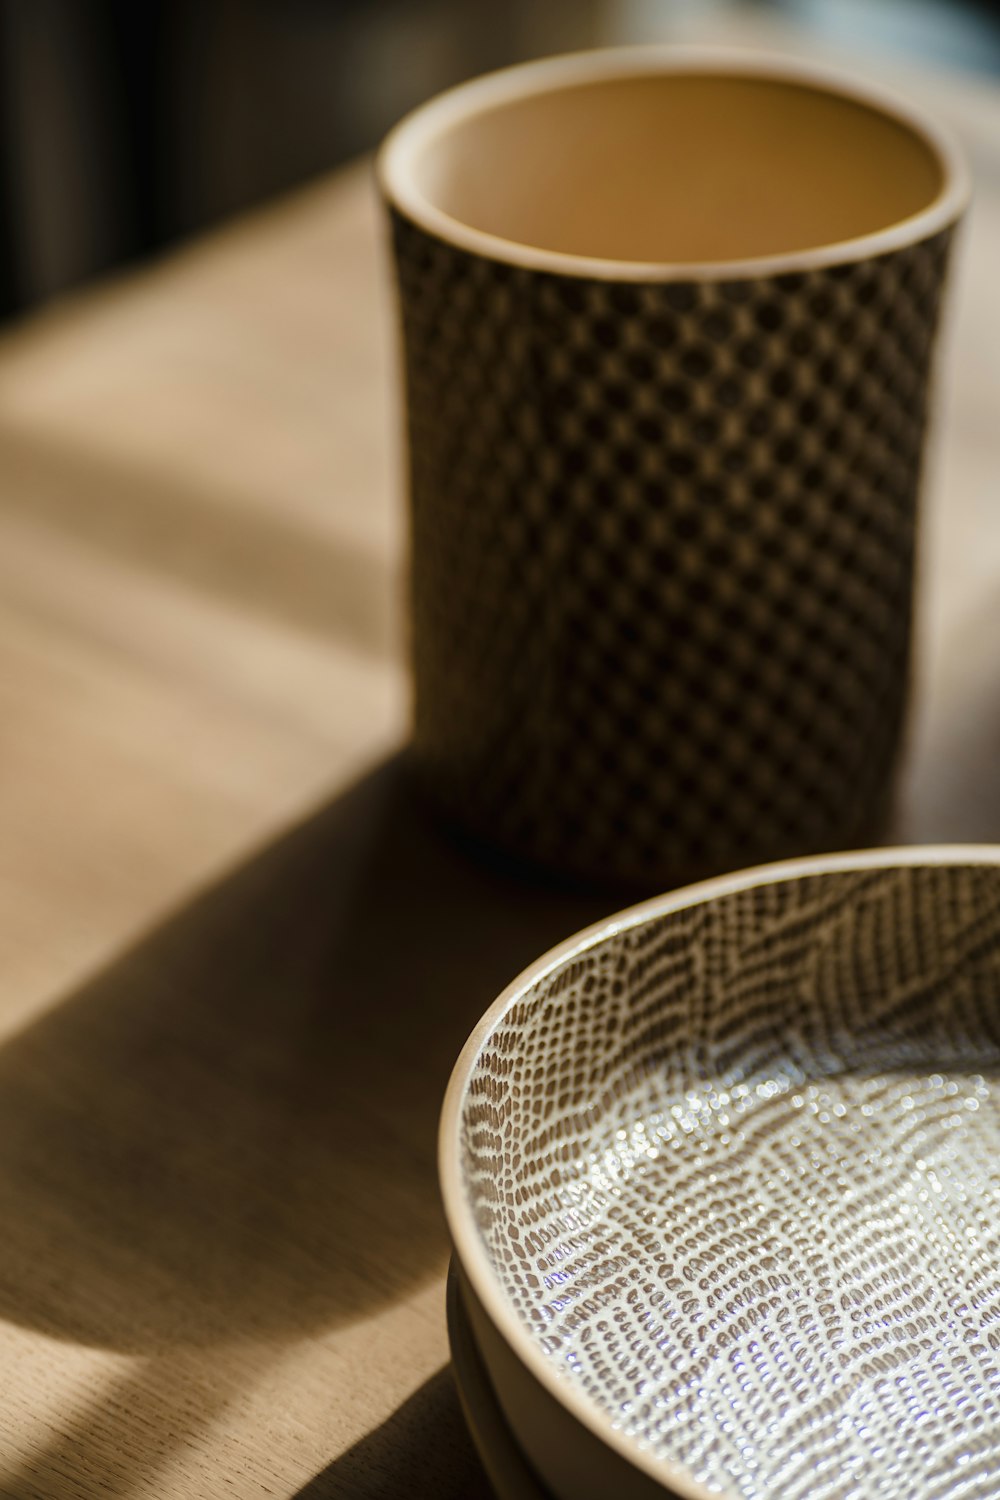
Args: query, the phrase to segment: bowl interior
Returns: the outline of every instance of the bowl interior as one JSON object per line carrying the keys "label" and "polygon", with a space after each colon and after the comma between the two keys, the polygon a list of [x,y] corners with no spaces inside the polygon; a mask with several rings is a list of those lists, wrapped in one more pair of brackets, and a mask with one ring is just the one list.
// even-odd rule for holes
{"label": "bowl interior", "polygon": [[569,956],[517,995],[480,1045],[462,1098],[457,1149],[480,1286],[488,1280],[515,1347],[531,1340],[563,1399],[622,1436],[650,1461],[678,1465],[696,1484],[730,1496],[995,1495],[1000,1438],[1000,867],[971,863],[841,869],[754,884],[619,928]]}

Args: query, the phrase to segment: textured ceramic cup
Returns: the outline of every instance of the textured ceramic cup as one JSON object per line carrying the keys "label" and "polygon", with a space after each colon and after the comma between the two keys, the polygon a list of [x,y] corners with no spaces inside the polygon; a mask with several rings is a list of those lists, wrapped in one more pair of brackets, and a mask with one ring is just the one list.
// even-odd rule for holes
{"label": "textured ceramic cup", "polygon": [[871,842],[885,824],[907,695],[916,511],[932,350],[952,231],[967,199],[966,173],[953,145],[929,119],[878,91],[792,60],[655,48],[588,53],[529,64],[461,86],[416,111],[387,138],[377,168],[391,218],[403,324],[411,507],[411,594],[416,756],[439,801],[469,830],[562,872],[662,885],[767,858]]}
{"label": "textured ceramic cup", "polygon": [[1000,1456],[1000,847],[902,849],[810,858],[723,877],[647,902],[569,940],[519,976],[478,1024],[455,1069],[442,1113],[439,1177],[470,1319],[497,1398],[514,1437],[557,1500],[657,1500],[666,1491],[689,1500],[845,1500],[846,1496],[996,1500]]}

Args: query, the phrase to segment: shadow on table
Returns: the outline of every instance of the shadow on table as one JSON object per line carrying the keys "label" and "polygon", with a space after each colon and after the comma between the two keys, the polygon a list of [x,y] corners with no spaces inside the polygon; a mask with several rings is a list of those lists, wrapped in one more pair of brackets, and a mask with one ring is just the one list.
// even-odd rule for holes
{"label": "shadow on table", "polygon": [[[435,826],[411,795],[405,759],[395,757],[205,893],[0,1051],[0,1316],[55,1337],[162,1360],[197,1346],[270,1346],[365,1316],[443,1269],[447,1249],[435,1178],[435,1122],[448,1073],[466,1035],[486,1004],[526,961],[614,902],[530,885],[469,855]],[[156,1437],[157,1403],[146,1402],[137,1428],[127,1399],[117,1405],[116,1474],[143,1476],[142,1454]]]}
{"label": "shadow on table", "polygon": [[466,1428],[449,1366],[436,1373],[376,1430],[362,1438],[297,1493],[293,1500],[384,1500],[388,1496],[424,1496],[438,1500],[492,1500],[493,1494]]}

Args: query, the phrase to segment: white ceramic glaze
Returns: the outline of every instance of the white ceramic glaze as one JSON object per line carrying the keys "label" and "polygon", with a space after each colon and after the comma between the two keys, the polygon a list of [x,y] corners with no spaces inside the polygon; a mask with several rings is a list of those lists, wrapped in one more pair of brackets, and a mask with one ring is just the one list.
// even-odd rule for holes
{"label": "white ceramic glaze", "polygon": [[1000,848],[975,846],[881,851],[801,860],[728,876],[639,905],[569,940],[519,976],[480,1022],[455,1068],[441,1120],[440,1173],[450,1232],[470,1293],[470,1313],[495,1391],[523,1450],[560,1500],[651,1496],[660,1486],[684,1498],[859,1494],[991,1496],[1000,1446],[1000,1148],[1000,1108],[991,1074],[1000,1059]]}

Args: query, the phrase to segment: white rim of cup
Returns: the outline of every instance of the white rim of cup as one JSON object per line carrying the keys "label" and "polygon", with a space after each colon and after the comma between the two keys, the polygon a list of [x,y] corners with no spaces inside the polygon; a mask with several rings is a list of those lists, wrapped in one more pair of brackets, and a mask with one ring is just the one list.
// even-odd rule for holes
{"label": "white rim of cup", "polygon": [[671,1489],[683,1500],[720,1500],[719,1492],[698,1482],[682,1464],[656,1457],[612,1427],[611,1417],[557,1375],[553,1362],[542,1353],[503,1295],[481,1241],[461,1170],[460,1123],[473,1069],[484,1045],[501,1020],[530,987],[567,961],[622,932],[664,915],[754,887],[825,874],[931,865],[1000,865],[1000,844],[958,844],[889,848],[801,858],[766,865],[710,879],[634,905],[575,934],[539,958],[512,981],[474,1027],[454,1067],[444,1099],[438,1135],[438,1172],[446,1221],[454,1250],[477,1298],[502,1338],[539,1384],[577,1421],[634,1467]]}
{"label": "white rim of cup", "polygon": [[[856,80],[835,69],[786,55],[736,49],[644,45],[586,51],[541,59],[494,72],[449,89],[409,113],[388,134],[376,158],[376,177],[385,199],[421,229],[472,254],[535,271],[602,280],[645,282],[748,279],[799,272],[878,256],[921,241],[956,222],[969,201],[971,183],[963,153],[949,131],[883,87]],[[870,107],[917,136],[935,154],[942,172],[941,190],[933,201],[919,212],[873,233],[808,249],[767,256],[704,262],[643,262],[597,258],[539,248],[473,228],[436,207],[417,187],[414,166],[421,153],[442,134],[484,111],[521,98],[535,96],[584,82],[680,72],[797,82]]]}

